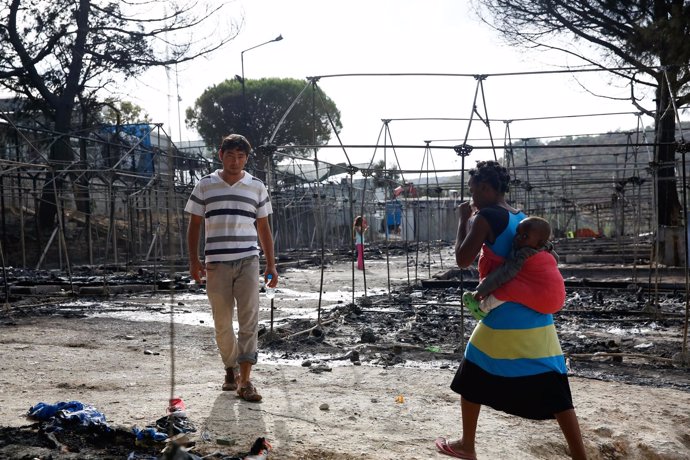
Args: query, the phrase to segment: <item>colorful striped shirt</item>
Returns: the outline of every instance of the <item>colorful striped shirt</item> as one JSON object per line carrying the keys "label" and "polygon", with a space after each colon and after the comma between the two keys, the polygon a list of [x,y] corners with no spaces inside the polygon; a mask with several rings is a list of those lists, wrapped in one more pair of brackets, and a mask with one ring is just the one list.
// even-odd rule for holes
{"label": "colorful striped shirt", "polygon": [[205,263],[237,260],[259,254],[255,223],[256,219],[267,217],[272,213],[272,207],[267,190],[263,182],[245,171],[242,179],[231,186],[219,176],[221,169],[201,178],[196,185],[185,207],[185,212],[204,217],[205,229]]}
{"label": "colorful striped shirt", "polygon": [[[483,320],[478,323],[465,350],[465,358],[492,375],[503,377],[522,377],[551,372],[567,374],[564,356],[559,342],[552,315],[540,313],[515,302],[505,302],[487,315]],[[480,277],[484,277],[495,268],[497,259],[506,257],[510,252],[518,223],[527,216],[522,212],[512,213],[497,207],[483,214],[483,210],[479,212],[491,223],[499,222],[494,231],[497,236],[493,243],[486,242],[480,255],[479,266]]]}

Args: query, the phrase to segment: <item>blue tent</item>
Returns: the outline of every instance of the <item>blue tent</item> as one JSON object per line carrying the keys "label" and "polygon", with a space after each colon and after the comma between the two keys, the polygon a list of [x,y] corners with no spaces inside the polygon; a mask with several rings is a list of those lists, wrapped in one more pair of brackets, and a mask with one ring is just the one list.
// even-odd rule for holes
{"label": "blue tent", "polygon": [[402,204],[397,200],[393,200],[386,203],[385,207],[386,217],[386,226],[385,230],[387,235],[391,232],[398,234],[399,232],[402,221]]}
{"label": "blue tent", "polygon": [[151,125],[141,123],[139,124],[104,125],[101,130],[110,135],[118,133],[123,144],[132,146],[136,144],[138,146],[132,152],[133,170],[139,173],[150,176],[154,173],[154,154],[150,135],[151,131]]}

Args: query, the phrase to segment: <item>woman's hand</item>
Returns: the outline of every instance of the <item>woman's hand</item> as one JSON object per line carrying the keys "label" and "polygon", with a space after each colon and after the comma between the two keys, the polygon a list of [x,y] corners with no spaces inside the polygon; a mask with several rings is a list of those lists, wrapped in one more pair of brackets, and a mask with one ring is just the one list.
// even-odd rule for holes
{"label": "woman's hand", "polygon": [[467,222],[474,212],[474,209],[470,201],[467,201],[463,202],[458,206],[460,214],[460,220],[466,222]]}
{"label": "woman's hand", "polygon": [[478,254],[484,241],[487,240],[490,234],[490,228],[487,220],[476,214],[477,209],[470,201],[461,203],[458,207],[460,216],[458,225],[458,229],[455,248],[456,261],[459,267],[468,267],[474,260]]}

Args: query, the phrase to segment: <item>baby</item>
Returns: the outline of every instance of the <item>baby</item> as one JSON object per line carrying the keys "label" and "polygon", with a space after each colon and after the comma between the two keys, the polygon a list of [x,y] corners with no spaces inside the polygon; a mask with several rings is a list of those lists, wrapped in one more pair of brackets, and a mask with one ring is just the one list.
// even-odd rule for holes
{"label": "baby", "polygon": [[[527,259],[545,251],[551,254],[557,263],[558,255],[553,251],[553,247],[549,240],[551,233],[550,224],[544,219],[537,217],[529,217],[522,220],[518,225],[516,235],[514,239],[512,256],[500,266],[490,273],[480,282],[475,291],[463,294],[463,302],[477,320],[483,319],[492,310],[506,301],[498,299],[491,293],[517,276]],[[543,289],[545,286],[535,286],[534,289]]]}

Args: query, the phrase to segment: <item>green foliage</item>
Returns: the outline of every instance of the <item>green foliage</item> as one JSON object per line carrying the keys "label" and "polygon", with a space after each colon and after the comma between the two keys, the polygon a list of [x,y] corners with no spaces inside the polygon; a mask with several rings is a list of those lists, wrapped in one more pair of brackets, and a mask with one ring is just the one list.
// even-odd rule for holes
{"label": "green foliage", "polygon": [[[204,7],[203,2],[191,2],[181,6],[161,0],[123,2],[104,0],[84,0],[77,2],[70,0],[12,0],[0,3],[0,85],[31,100],[38,101],[49,119],[55,119],[56,130],[63,132],[71,119],[75,101],[79,98],[82,107],[89,105],[96,108],[97,94],[108,87],[112,89],[123,80],[140,74],[149,67],[176,64],[208,53],[234,38],[233,26],[220,38],[212,35],[211,20],[221,7]],[[184,33],[198,31],[204,27],[208,28],[191,43]]]}
{"label": "green foliage", "polygon": [[[233,26],[223,28],[222,34],[209,27],[223,6],[205,6],[203,0],[181,3],[158,0],[127,1],[101,0],[9,0],[0,3],[0,86],[26,98],[43,112],[46,124],[56,132],[65,135],[51,145],[49,160],[58,170],[74,160],[75,153],[67,139],[77,118],[75,108],[79,104],[81,128],[85,128],[96,119],[94,112],[100,110],[100,94],[107,88],[113,89],[123,80],[139,74],[149,67],[170,65],[190,60],[214,51],[233,39],[237,28]],[[62,188],[63,181],[53,181],[49,174],[44,185],[39,214],[39,227],[52,228],[57,212],[55,182]]]}
{"label": "green foliage", "polygon": [[[265,153],[256,147],[268,144],[282,117],[294,101],[297,100],[276,133],[271,145],[324,145],[329,141],[334,127],[338,132],[342,127],[339,112],[334,102],[317,86],[308,89],[297,99],[307,84],[305,80],[269,78],[257,80],[246,80],[246,118],[244,112],[242,85],[240,79],[226,80],[205,90],[195,103],[194,107],[186,109],[186,122],[188,126],[196,128],[204,141],[211,145],[218,145],[223,136],[232,133],[242,133],[248,138],[255,150],[255,167],[259,168],[259,176],[265,165]],[[306,156],[309,150],[290,150],[285,153],[298,156]],[[277,154],[272,157],[274,162],[280,161],[281,155]]]}
{"label": "green foliage", "polygon": [[399,185],[400,175],[399,171],[396,165],[393,165],[386,167],[385,160],[382,159],[372,165],[371,174],[374,181],[374,186],[377,188],[387,188],[391,191]]}
{"label": "green foliage", "polygon": [[101,121],[110,124],[125,124],[152,123],[149,115],[141,106],[129,101],[120,101],[110,98],[103,104],[103,108],[101,112]]}

